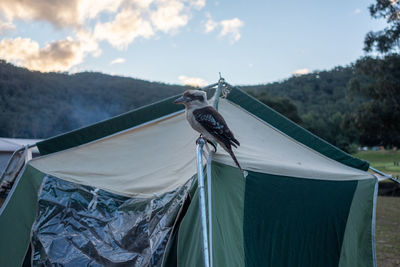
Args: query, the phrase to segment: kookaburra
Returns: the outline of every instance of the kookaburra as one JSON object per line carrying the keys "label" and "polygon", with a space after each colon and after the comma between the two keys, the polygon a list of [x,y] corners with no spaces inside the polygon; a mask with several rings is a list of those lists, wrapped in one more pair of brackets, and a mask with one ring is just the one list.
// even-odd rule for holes
{"label": "kookaburra", "polygon": [[212,106],[207,102],[206,92],[198,90],[188,90],[184,92],[182,96],[174,101],[175,104],[184,104],[186,109],[186,118],[192,128],[198,132],[208,141],[215,142],[219,144],[224,150],[228,152],[239,169],[242,170],[232,150],[232,146],[236,148],[241,145],[235,138],[233,134],[227,125],[221,114]]}

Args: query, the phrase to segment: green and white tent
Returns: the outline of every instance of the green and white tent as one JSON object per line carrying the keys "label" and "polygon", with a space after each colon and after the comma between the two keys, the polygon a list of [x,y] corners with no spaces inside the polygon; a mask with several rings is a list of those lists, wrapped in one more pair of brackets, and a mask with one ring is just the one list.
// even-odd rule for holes
{"label": "green and white tent", "polygon": [[[36,144],[42,156],[28,162],[16,181],[0,212],[0,266],[42,265],[77,266],[203,266],[196,174],[195,141],[198,136],[186,123],[183,106],[171,104],[175,97],[162,101],[87,127],[42,141]],[[246,177],[237,169],[228,154],[221,149],[214,155],[211,168],[212,178],[212,226],[213,266],[364,266],[376,266],[374,240],[375,205],[378,184],[375,176],[367,172],[369,166],[367,162],[354,158],[310,133],[240,90],[234,87],[226,99],[220,99],[219,110],[242,145],[234,151],[241,165],[248,173]]]}

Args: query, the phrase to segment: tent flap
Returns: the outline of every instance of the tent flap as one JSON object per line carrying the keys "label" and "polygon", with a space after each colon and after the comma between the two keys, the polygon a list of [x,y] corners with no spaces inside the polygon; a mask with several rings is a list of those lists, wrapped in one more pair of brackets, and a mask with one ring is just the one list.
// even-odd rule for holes
{"label": "tent flap", "polygon": [[245,238],[244,242],[246,257],[246,266],[338,266],[346,223],[353,197],[358,181],[329,181],[297,178],[262,174],[250,172],[246,179],[246,187],[244,209],[244,218],[243,229]]}
{"label": "tent flap", "polygon": [[[373,243],[371,231],[373,199],[375,179],[336,181],[297,178],[249,171],[245,179],[236,168],[214,161],[212,165],[213,251],[213,266],[244,266],[248,267],[269,266],[339,266],[343,267],[360,266],[373,266],[374,261],[372,257]],[[178,266],[202,266],[200,221],[197,194],[195,194],[192,202],[179,228],[176,253]]]}
{"label": "tent flap", "polygon": [[0,266],[21,266],[28,248],[30,240],[30,233],[32,224],[36,215],[38,194],[44,174],[32,167],[27,165],[21,173],[16,181],[12,190],[9,194],[7,199],[2,207],[0,215],[0,234],[1,240],[6,242],[0,242]]}
{"label": "tent flap", "polygon": [[158,197],[146,198],[130,198],[113,194],[102,190],[96,191],[91,187],[79,185],[46,175],[39,197],[39,207],[38,216],[32,228],[33,262],[35,266],[48,266],[52,265],[63,266],[160,266],[166,244],[169,238],[176,217],[189,189],[191,180],[183,186],[174,191]]}

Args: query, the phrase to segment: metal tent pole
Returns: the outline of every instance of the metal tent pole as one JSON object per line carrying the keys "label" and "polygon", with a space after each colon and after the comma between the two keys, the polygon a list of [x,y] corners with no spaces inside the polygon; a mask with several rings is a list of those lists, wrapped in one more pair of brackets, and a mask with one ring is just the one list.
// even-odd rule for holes
{"label": "metal tent pole", "polygon": [[199,197],[200,210],[201,222],[201,226],[203,249],[203,259],[205,267],[209,267],[210,260],[209,253],[208,239],[207,230],[206,213],[205,192],[204,183],[203,162],[202,155],[204,146],[206,142],[201,136],[196,143],[198,143],[197,148],[197,154],[196,152],[197,160],[198,181]]}
{"label": "metal tent pole", "polygon": [[217,90],[215,93],[215,96],[213,104],[214,108],[218,110],[219,97],[220,97],[222,90],[223,85],[225,82],[224,78],[221,77],[221,75],[220,73],[220,78],[217,84],[218,85]]}
{"label": "metal tent pole", "polygon": [[[199,193],[200,211],[201,219],[201,226],[203,249],[203,259],[205,267],[213,267],[212,256],[212,212],[211,205],[212,207],[211,184],[211,171],[212,151],[210,151],[207,160],[207,168],[208,208],[208,228],[207,225],[207,215],[205,191],[205,185],[203,167],[203,161],[202,157],[203,153],[203,148],[206,143],[205,139],[201,137],[198,139],[197,152],[198,185]],[[210,89],[217,86],[217,88],[213,98],[214,98],[213,103],[214,108],[218,110],[219,98],[222,92],[224,86],[228,85],[229,86],[221,76],[220,72],[219,75],[220,77],[217,83],[212,84],[205,87],[201,88],[201,90],[205,90]]]}
{"label": "metal tent pole", "polygon": [[212,228],[213,230],[212,219],[212,193],[211,188],[212,184],[211,177],[211,165],[213,154],[214,153],[211,149],[210,151],[207,158],[207,183],[208,211],[208,223],[209,251],[210,263],[210,267],[213,267],[213,246],[212,242],[213,238],[213,233]]}
{"label": "metal tent pole", "polygon": [[396,178],[381,171],[379,171],[379,170],[375,168],[370,166],[369,169],[376,173],[377,173],[382,176],[388,179],[390,179],[398,183],[400,183],[400,180],[396,179]]}

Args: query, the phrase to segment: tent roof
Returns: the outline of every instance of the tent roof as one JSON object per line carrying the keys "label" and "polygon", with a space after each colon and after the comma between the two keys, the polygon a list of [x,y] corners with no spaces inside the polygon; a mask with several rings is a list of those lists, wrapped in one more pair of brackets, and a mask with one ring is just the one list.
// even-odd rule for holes
{"label": "tent roof", "polygon": [[[87,143],[154,120],[167,116],[178,111],[183,110],[183,105],[176,105],[171,102],[178,96],[174,96],[163,100],[143,107],[95,124],[66,133],[43,141],[38,143],[38,147],[41,155],[45,155]],[[233,88],[227,99],[265,122],[290,137],[329,158],[351,167],[366,171],[369,167],[369,163],[365,161],[355,158],[316,136],[257,100],[239,89]]]}
{"label": "tent roof", "polygon": [[[66,180],[96,187],[122,195],[146,197],[171,191],[184,183],[196,173],[195,154],[195,140],[198,135],[187,124],[183,110],[181,110],[129,128],[82,144],[78,141],[91,139],[86,135],[97,129],[96,135],[99,136],[101,131],[107,132],[112,128],[116,129],[130,119],[132,125],[139,120],[134,112],[45,141],[39,144],[39,149],[49,151],[55,146],[72,145],[75,141],[75,146],[51,153],[31,161],[30,165],[41,171]],[[310,147],[277,127],[262,119],[263,113],[258,117],[236,103],[243,104],[242,100],[234,102],[234,98],[229,100],[221,99],[219,109],[242,145],[235,152],[239,161],[244,169],[258,172],[305,178],[332,180],[355,180],[372,178],[369,173],[346,165]],[[268,109],[269,117],[278,116],[273,122],[277,122],[277,126],[286,126],[290,122],[296,131],[303,131],[304,136],[315,142],[319,141],[319,146],[329,145],[276,113]],[[173,98],[136,111],[143,115],[143,109],[163,115],[168,109],[157,109],[157,107],[168,107]],[[219,149],[213,160],[234,166],[233,162],[225,151]],[[336,148],[335,154],[347,155]],[[248,98],[254,107],[254,99]],[[151,113],[145,115],[150,118]]]}

